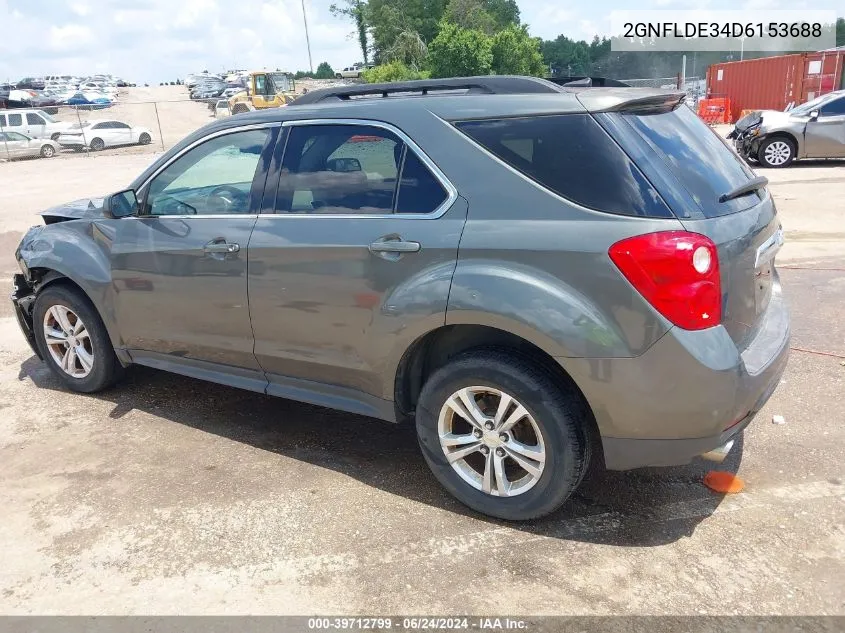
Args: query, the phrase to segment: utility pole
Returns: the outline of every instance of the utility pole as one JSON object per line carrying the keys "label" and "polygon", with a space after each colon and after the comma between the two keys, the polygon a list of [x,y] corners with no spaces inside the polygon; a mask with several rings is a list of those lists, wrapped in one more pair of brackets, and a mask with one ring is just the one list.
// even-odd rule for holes
{"label": "utility pole", "polygon": [[306,39],[309,61],[309,70],[313,75],[313,65],[310,46],[310,40],[308,30],[308,26],[306,13],[305,6],[305,0],[302,0],[301,5],[302,3],[303,18],[304,22]]}

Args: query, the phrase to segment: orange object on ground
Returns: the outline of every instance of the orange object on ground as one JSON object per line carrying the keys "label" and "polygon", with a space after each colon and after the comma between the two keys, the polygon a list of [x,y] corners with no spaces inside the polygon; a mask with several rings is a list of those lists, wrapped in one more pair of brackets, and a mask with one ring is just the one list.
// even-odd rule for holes
{"label": "orange object on ground", "polygon": [[705,476],[703,481],[706,486],[715,492],[726,494],[733,494],[741,492],[744,487],[744,483],[742,479],[731,473],[723,471],[709,471]]}
{"label": "orange object on ground", "polygon": [[716,98],[700,99],[698,103],[698,116],[706,123],[711,125],[718,124],[730,123],[730,99],[723,97]]}

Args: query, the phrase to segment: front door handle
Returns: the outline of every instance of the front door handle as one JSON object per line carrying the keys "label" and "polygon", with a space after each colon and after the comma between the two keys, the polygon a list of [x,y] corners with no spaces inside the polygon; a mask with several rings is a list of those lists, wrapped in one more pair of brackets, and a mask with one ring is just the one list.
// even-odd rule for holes
{"label": "front door handle", "polygon": [[421,246],[419,242],[411,241],[405,241],[400,238],[393,238],[382,238],[370,244],[368,249],[373,253],[396,253],[400,254],[409,253],[420,252]]}
{"label": "front door handle", "polygon": [[239,252],[240,248],[239,244],[219,241],[211,241],[203,247],[204,252],[210,254],[230,254]]}

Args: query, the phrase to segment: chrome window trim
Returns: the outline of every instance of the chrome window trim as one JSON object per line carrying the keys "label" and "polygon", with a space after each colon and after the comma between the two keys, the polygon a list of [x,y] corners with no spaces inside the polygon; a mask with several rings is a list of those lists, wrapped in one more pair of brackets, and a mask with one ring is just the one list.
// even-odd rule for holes
{"label": "chrome window trim", "polygon": [[[137,191],[144,190],[150,183],[154,179],[163,171],[187,153],[196,147],[212,139],[229,134],[234,133],[259,129],[270,129],[282,126],[282,122],[269,122],[225,128],[202,137],[181,150],[149,176],[137,189]],[[200,217],[197,215],[191,215],[189,216],[178,216],[181,217]],[[162,216],[139,216],[142,217],[164,217]],[[230,215],[241,215],[239,214],[227,214]],[[169,217],[178,217],[176,216],[166,216]],[[211,217],[207,215],[202,217]]]}
{"label": "chrome window trim", "polygon": [[417,156],[434,176],[447,193],[446,199],[435,209],[428,213],[403,213],[395,211],[382,214],[313,214],[289,212],[262,213],[261,218],[301,218],[305,217],[316,219],[383,219],[387,218],[404,219],[436,219],[442,217],[454,204],[458,197],[458,191],[441,170],[415,142],[401,130],[393,125],[382,121],[363,119],[333,119],[317,119],[287,120],[281,123],[282,127],[289,127],[313,125],[350,125],[375,127],[389,131],[401,139]]}
{"label": "chrome window trim", "polygon": [[244,214],[233,213],[229,214],[201,214],[173,215],[163,214],[153,215],[127,216],[121,220],[136,219],[134,220],[169,219],[223,219],[240,218],[255,219],[260,215],[255,213]]}

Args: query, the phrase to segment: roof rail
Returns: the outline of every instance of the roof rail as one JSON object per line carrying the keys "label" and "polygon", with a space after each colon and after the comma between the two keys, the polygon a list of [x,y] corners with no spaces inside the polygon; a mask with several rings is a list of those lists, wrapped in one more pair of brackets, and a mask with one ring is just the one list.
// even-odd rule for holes
{"label": "roof rail", "polygon": [[299,105],[314,104],[329,101],[348,101],[366,98],[385,98],[391,96],[424,96],[432,94],[446,94],[460,92],[467,94],[507,94],[558,93],[563,92],[562,88],[544,79],[521,76],[480,76],[472,77],[419,80],[376,84],[358,84],[325,88],[311,91],[299,97],[289,105]]}

